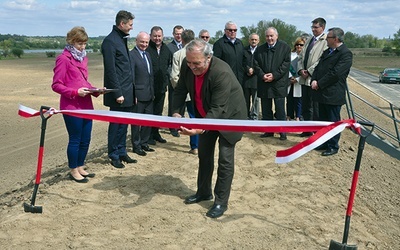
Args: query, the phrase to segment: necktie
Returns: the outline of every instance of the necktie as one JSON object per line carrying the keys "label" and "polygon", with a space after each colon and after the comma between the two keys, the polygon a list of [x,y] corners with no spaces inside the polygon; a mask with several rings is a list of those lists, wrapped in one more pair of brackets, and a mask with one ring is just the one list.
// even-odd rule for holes
{"label": "necktie", "polygon": [[178,48],[179,50],[182,49],[182,44],[178,44]]}
{"label": "necktie", "polygon": [[148,73],[150,73],[150,69],[148,60],[145,52],[142,52],[142,56],[145,64],[147,67]]}
{"label": "necktie", "polygon": [[334,49],[333,48],[329,48],[329,55],[333,53]]}
{"label": "necktie", "polygon": [[316,41],[316,38],[313,36],[306,50],[305,56],[304,59],[304,65],[305,69],[307,69],[307,65],[310,52],[314,45]]}

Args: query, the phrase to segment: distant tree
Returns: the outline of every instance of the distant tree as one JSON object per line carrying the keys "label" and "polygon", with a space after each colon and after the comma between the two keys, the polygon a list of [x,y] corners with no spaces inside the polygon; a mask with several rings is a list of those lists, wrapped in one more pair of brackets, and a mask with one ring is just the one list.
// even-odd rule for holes
{"label": "distant tree", "polygon": [[11,52],[13,55],[19,57],[17,58],[21,58],[21,57],[24,53],[23,49],[19,48],[13,48],[11,51]]}
{"label": "distant tree", "polygon": [[287,24],[281,20],[276,18],[271,21],[267,21],[263,20],[258,22],[256,26],[252,25],[248,27],[240,27],[240,32],[244,35],[243,40],[244,44],[248,44],[248,38],[251,33],[257,33],[260,37],[260,44],[265,43],[265,32],[267,28],[272,27],[276,28],[278,32],[279,36],[279,40],[283,40],[291,46],[298,36],[299,38],[304,32],[297,30],[296,26],[289,24]]}
{"label": "distant tree", "polygon": [[392,42],[392,46],[394,47],[394,51],[399,57],[400,53],[400,28],[394,35],[393,41]]}
{"label": "distant tree", "polygon": [[55,51],[46,51],[45,54],[46,52],[46,56],[50,58],[51,57],[55,57],[56,53]]}

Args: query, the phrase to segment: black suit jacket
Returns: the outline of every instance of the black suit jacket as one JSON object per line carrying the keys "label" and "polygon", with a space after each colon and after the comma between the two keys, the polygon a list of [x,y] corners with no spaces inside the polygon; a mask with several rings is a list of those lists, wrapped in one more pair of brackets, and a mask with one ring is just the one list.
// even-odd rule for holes
{"label": "black suit jacket", "polygon": [[[203,107],[206,113],[206,118],[215,119],[247,119],[247,110],[242,87],[228,64],[216,57],[212,57],[209,68],[204,77],[204,82],[202,88],[202,99]],[[174,92],[173,103],[173,113],[179,113],[181,107],[185,104],[185,100],[188,92],[190,94],[191,100],[195,100],[194,75],[189,67],[188,67],[185,59],[182,64],[179,80]],[[240,140],[243,134],[236,132],[219,131],[222,136],[230,143],[233,144]],[[196,117],[200,118],[201,117],[196,107],[195,102],[194,103]]]}
{"label": "black suit jacket", "polygon": [[[291,60],[291,49],[285,42],[278,40],[273,48],[271,49],[268,48],[268,44],[266,43],[258,47],[255,53],[255,65],[256,73],[258,77],[257,92],[258,97],[263,98],[283,98],[287,96],[287,88],[289,84],[289,72]],[[266,83],[262,80],[263,76],[267,73],[272,73],[274,77],[274,81]],[[268,62],[268,53],[272,53],[272,62],[270,65]]]}
{"label": "black suit jacket", "polygon": [[241,85],[243,84],[244,72],[245,72],[246,58],[244,54],[245,49],[241,40],[237,38],[233,44],[225,35],[214,43],[213,48],[214,56],[219,58],[227,63],[231,68],[238,80]]}
{"label": "black suit jacket", "polygon": [[243,87],[246,88],[257,89],[257,76],[254,72],[252,76],[247,75],[249,68],[253,68],[254,71],[254,55],[251,51],[251,46],[248,46],[245,50],[246,64],[245,69],[246,67],[246,71],[244,75],[244,80]]}
{"label": "black suit jacket", "polygon": [[[109,93],[104,96],[104,105],[110,107],[129,107],[133,106],[135,97],[133,78],[133,73],[130,54],[127,45],[127,38],[125,34],[114,25],[110,34],[104,39],[101,47],[101,51],[103,56],[104,72],[104,87],[111,89],[117,89],[118,91]],[[121,96],[125,97],[122,104],[117,103],[115,100]]]}
{"label": "black suit jacket", "polygon": [[346,82],[352,63],[353,53],[343,44],[337,48],[330,54],[329,48],[324,51],[316,68],[312,76],[311,80],[316,80],[318,84],[318,90],[312,90],[312,96],[313,100],[323,104],[336,105],[342,105],[346,103]]}
{"label": "black suit jacket", "polygon": [[147,56],[148,62],[149,60],[150,73],[149,73],[147,65],[143,59],[140,51],[136,47],[130,51],[132,58],[132,67],[134,71],[134,79],[136,96],[138,101],[149,101],[154,99],[154,80],[152,68],[152,64],[150,56],[148,52],[145,52]]}

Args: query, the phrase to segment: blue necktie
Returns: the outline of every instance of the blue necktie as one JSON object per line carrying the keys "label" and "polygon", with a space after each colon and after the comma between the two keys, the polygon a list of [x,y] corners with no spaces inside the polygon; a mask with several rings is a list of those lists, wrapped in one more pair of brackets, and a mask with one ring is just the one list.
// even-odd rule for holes
{"label": "blue necktie", "polygon": [[150,69],[148,60],[145,52],[142,52],[143,59],[147,67],[148,73],[150,73]]}

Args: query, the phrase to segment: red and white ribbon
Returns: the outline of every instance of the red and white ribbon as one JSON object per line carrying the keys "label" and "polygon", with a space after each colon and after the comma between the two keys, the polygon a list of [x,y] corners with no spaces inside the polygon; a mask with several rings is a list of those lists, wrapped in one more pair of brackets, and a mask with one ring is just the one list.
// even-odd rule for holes
{"label": "red and white ribbon", "polygon": [[[82,118],[108,122],[146,126],[178,129],[182,126],[187,128],[196,129],[244,132],[263,132],[276,133],[309,132],[318,131],[306,140],[288,149],[277,151],[275,163],[287,163],[294,160],[322,144],[337,134],[341,132],[347,127],[354,127],[359,134],[360,125],[353,120],[343,120],[335,123],[318,121],[265,121],[243,120],[192,118],[182,118],[178,119],[173,117],[149,115],[126,112],[122,112],[103,110],[57,110],[51,107],[43,114],[50,115],[59,113]],[[20,104],[18,114],[26,118],[39,116],[40,112]]]}

